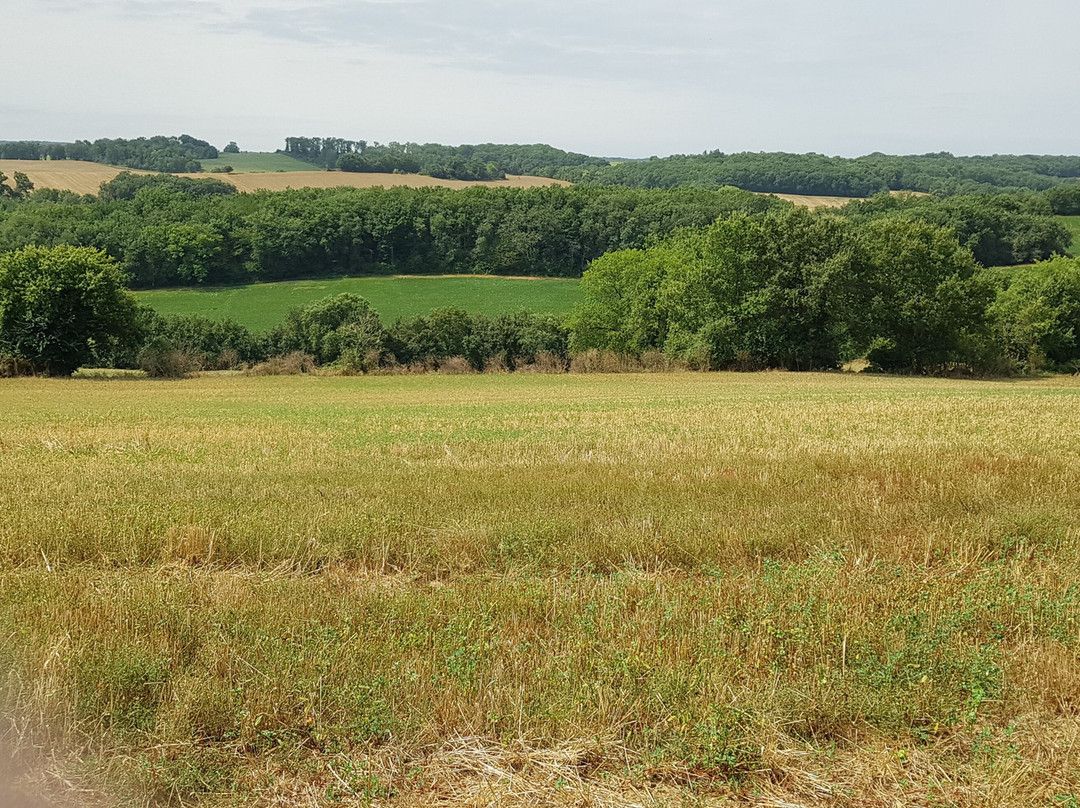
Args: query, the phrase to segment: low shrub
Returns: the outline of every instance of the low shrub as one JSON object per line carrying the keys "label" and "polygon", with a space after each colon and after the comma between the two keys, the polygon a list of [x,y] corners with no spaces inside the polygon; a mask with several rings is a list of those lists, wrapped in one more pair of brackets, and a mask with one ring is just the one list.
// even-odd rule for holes
{"label": "low shrub", "polygon": [[174,346],[166,340],[158,339],[145,346],[139,353],[136,360],[139,367],[151,378],[167,378],[174,379],[185,378],[201,369],[201,362],[195,353]]}
{"label": "low shrub", "polygon": [[462,375],[476,373],[475,368],[470,364],[468,360],[460,356],[453,356],[440,361],[438,365],[437,372],[449,375]]}
{"label": "low shrub", "polygon": [[[568,362],[565,357],[559,355],[548,351],[538,351],[533,362],[522,365],[517,368],[518,372],[533,373],[565,373],[568,369]],[[487,372],[486,366],[484,371]]]}
{"label": "low shrub", "polygon": [[33,363],[21,357],[9,356],[0,356],[0,378],[11,378],[23,376],[33,376],[36,372]]}
{"label": "low shrub", "polygon": [[271,375],[296,375],[314,373],[316,365],[313,355],[299,351],[295,351],[283,356],[274,356],[263,362],[254,365],[245,370],[246,375],[264,376]]}

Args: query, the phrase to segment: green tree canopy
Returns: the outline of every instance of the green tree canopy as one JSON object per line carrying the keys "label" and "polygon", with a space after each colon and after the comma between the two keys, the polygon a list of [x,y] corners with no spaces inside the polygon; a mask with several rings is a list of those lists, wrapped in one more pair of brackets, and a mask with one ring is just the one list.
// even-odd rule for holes
{"label": "green tree canopy", "polygon": [[382,349],[384,331],[377,313],[365,298],[351,293],[343,293],[318,300],[306,306],[292,309],[287,313],[284,323],[272,332],[269,338],[274,343],[277,352],[302,351],[311,354],[321,363],[330,363],[345,360],[359,365],[367,352]]}
{"label": "green tree canopy", "polygon": [[40,371],[54,376],[68,375],[99,353],[111,352],[138,339],[137,301],[125,290],[124,276],[111,258],[96,249],[60,246],[52,248],[30,247],[0,256],[0,353],[29,361]]}

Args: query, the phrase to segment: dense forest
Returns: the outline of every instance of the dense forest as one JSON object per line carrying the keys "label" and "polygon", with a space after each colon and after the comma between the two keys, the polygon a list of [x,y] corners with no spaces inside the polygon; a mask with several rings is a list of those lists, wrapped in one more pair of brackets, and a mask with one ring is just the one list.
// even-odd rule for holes
{"label": "dense forest", "polygon": [[386,146],[336,138],[287,137],[284,153],[323,167],[363,171],[396,171],[462,179],[491,179],[507,174],[530,174],[561,179],[580,184],[641,188],[712,187],[734,186],[757,192],[856,197],[870,196],[885,190],[906,190],[942,196],[991,192],[1042,191],[1061,185],[1080,188],[1080,156],[1003,155],[958,157],[948,153],[900,156],[876,153],[856,158],[830,157],[821,154],[749,153],[726,154],[719,151],[644,160],[616,161],[563,151],[544,145],[508,145],[486,144],[451,147],[437,144],[393,143]]}
{"label": "dense forest", "polygon": [[[389,173],[418,173],[440,178],[468,180],[493,180],[509,174],[545,176],[586,185],[656,188],[689,187],[715,189],[731,185],[756,192],[858,197],[871,196],[883,190],[924,192],[939,196],[1080,188],[1080,156],[1024,155],[956,156],[946,152],[903,156],[875,153],[855,158],[833,157],[820,154],[707,152],[700,154],[617,161],[562,150],[546,145],[479,144],[455,146],[392,142],[388,144],[332,137],[287,137],[282,153],[329,170]],[[219,157],[216,147],[188,135],[53,143],[30,141],[0,142],[0,159],[75,159],[170,173],[200,171],[200,160]]]}
{"label": "dense forest", "polygon": [[[326,276],[383,273],[423,274],[466,273],[579,277],[589,263],[607,252],[641,248],[684,227],[703,227],[720,218],[792,207],[789,202],[732,188],[654,190],[557,186],[527,189],[476,187],[458,191],[441,188],[310,189],[242,194],[226,183],[161,175],[121,174],[92,198],[43,188],[21,199],[0,199],[0,252],[32,245],[97,247],[118,260],[135,288],[226,284]],[[951,228],[984,266],[1037,261],[1066,250],[1070,234],[1052,218],[1052,205],[1040,194],[956,197],[945,199],[881,196],[843,208],[840,215],[859,222],[880,218],[903,218]]]}
{"label": "dense forest", "polygon": [[0,159],[41,160],[81,160],[150,171],[174,173],[202,171],[200,160],[218,158],[219,151],[207,142],[185,134],[177,137],[164,136],[130,139],[98,139],[93,141],[79,140],[72,143],[57,143],[30,141],[12,141],[0,142]]}
{"label": "dense forest", "polygon": [[610,250],[641,246],[682,226],[700,226],[735,212],[750,213],[789,203],[735,189],[654,191],[552,187],[528,189],[476,187],[458,191],[441,188],[310,189],[242,194],[218,180],[122,175],[103,187],[100,197],[81,197],[48,190],[35,192],[28,200],[0,205],[0,252],[30,245],[97,247],[118,260],[136,288],[202,284],[221,284],[340,275],[383,273],[431,274],[464,273],[560,276],[580,276],[588,262]]}
{"label": "dense forest", "polygon": [[325,168],[346,171],[418,173],[440,178],[467,180],[488,180],[504,178],[508,174],[545,176],[552,177],[562,169],[605,166],[608,160],[567,152],[545,145],[512,145],[488,144],[449,146],[439,144],[393,143],[384,145],[363,140],[352,141],[339,138],[288,137],[283,153]]}
{"label": "dense forest", "polygon": [[907,190],[943,196],[959,194],[1044,190],[1063,184],[1076,185],[1080,172],[1080,156],[1035,156],[1031,155],[955,156],[948,153],[900,156],[876,153],[856,158],[830,157],[820,154],[748,153],[726,154],[717,150],[699,155],[682,155],[638,161],[626,161],[600,167],[563,168],[551,176],[579,183],[643,188],[696,187],[708,188],[729,185],[760,192],[857,197],[869,196],[883,190]]}

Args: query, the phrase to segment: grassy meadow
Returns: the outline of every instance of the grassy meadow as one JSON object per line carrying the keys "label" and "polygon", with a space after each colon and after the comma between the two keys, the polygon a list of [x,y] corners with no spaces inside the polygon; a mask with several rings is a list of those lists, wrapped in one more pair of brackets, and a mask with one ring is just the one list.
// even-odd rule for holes
{"label": "grassy meadow", "polygon": [[1069,252],[1074,255],[1080,255],[1080,216],[1061,216],[1057,219],[1068,228],[1073,237]]}
{"label": "grassy meadow", "polygon": [[139,300],[163,314],[176,315],[197,314],[214,319],[230,318],[256,332],[265,331],[280,323],[290,308],[304,305],[327,296],[350,292],[367,298],[387,325],[399,318],[426,315],[434,308],[454,306],[475,314],[493,315],[521,310],[564,315],[581,299],[578,279],[517,278],[486,276],[370,276],[257,284],[229,287],[158,290],[136,293]]}
{"label": "grassy meadow", "polygon": [[317,171],[323,170],[318,167],[282,153],[241,152],[232,154],[222,153],[215,159],[204,159],[199,161],[205,172],[210,172],[214,169],[230,166],[238,173]]}
{"label": "grassy meadow", "polygon": [[187,381],[22,379],[0,382],[0,679],[8,741],[22,748],[27,780],[46,792],[90,795],[105,787],[128,805],[709,805],[892,806],[1075,805],[1080,795],[1080,380],[973,382],[850,374],[718,374],[263,377],[209,375]]}

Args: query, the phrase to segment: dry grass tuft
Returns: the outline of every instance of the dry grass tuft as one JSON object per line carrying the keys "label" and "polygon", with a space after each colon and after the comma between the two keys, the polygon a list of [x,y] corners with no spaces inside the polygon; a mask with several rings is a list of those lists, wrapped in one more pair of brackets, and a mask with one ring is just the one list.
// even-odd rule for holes
{"label": "dry grass tuft", "polygon": [[272,357],[265,362],[258,363],[245,370],[245,375],[256,376],[288,376],[314,373],[316,369],[315,357],[297,350],[285,356]]}

